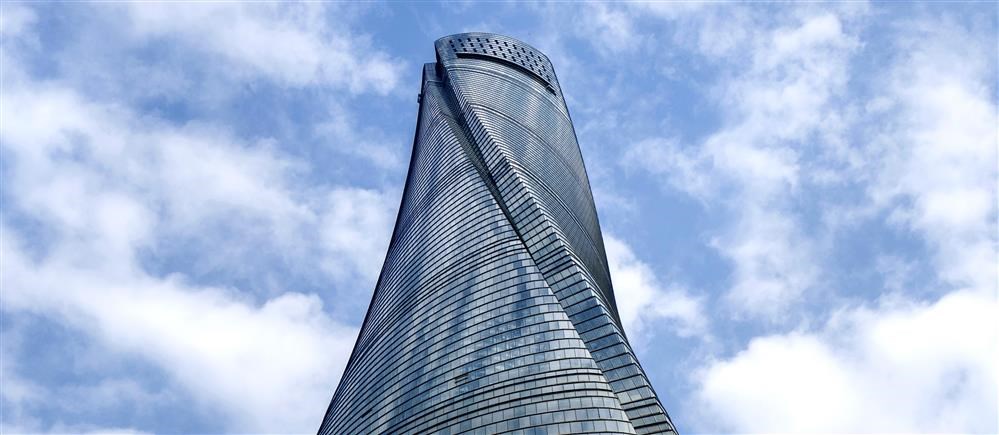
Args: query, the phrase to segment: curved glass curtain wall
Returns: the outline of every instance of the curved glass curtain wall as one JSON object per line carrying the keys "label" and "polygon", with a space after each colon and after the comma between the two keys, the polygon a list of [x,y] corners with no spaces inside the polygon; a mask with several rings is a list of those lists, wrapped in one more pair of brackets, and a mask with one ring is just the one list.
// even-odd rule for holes
{"label": "curved glass curtain wall", "polygon": [[505,36],[483,33],[464,33],[436,40],[437,63],[425,64],[414,146],[403,198],[386,259],[359,337],[318,433],[322,434],[399,433],[604,433],[645,434],[674,432],[674,428],[627,341],[617,311],[600,229],[585,168],[558,81],[548,58],[527,44]]}

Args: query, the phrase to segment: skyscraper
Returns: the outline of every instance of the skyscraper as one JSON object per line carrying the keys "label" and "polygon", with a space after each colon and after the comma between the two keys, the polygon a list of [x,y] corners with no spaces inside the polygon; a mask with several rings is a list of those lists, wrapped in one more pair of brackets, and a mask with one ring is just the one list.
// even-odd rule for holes
{"label": "skyscraper", "polygon": [[575,133],[556,75],[548,58],[527,44],[506,36],[484,33],[466,33],[441,38],[435,42],[437,62],[424,65],[418,119],[406,186],[388,252],[357,342],[319,430],[319,434],[400,433],[669,433],[675,430],[625,337],[617,309],[596,211]]}

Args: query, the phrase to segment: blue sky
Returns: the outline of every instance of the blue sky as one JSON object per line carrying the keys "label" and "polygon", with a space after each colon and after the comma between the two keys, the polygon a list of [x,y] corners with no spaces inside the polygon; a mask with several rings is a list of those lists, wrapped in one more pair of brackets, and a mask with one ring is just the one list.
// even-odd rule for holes
{"label": "blue sky", "polygon": [[433,40],[462,31],[504,32],[549,54],[565,92],[591,179],[626,330],[661,398],[683,433],[786,432],[997,432],[997,105],[997,7],[995,3],[868,4],[599,3],[183,4],[4,2],[2,11],[2,98],[0,102],[2,306],[2,428],[4,432],[314,432],[355,339],[385,252],[405,175],[415,121],[421,64],[433,60]]}

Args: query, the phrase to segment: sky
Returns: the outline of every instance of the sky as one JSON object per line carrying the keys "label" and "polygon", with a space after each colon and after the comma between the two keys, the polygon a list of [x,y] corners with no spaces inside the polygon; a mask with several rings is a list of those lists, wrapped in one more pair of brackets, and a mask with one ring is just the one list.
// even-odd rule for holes
{"label": "sky", "polygon": [[427,3],[1,3],[0,8],[0,204],[0,376],[0,430],[4,433],[311,433],[317,429],[353,345],[387,247],[411,152],[422,63],[434,61],[433,40],[462,31],[510,34],[550,56],[566,97],[595,195],[622,321],[643,366],[681,433],[999,433],[999,304],[997,300],[997,124],[999,8],[996,3]]}

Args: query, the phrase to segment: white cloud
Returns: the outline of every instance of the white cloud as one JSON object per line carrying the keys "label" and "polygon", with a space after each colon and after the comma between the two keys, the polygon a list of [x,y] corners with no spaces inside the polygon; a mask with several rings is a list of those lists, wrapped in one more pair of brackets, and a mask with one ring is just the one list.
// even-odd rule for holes
{"label": "white cloud", "polygon": [[293,86],[324,84],[344,87],[355,93],[372,91],[383,94],[390,92],[398,85],[402,70],[402,62],[372,48],[367,38],[353,35],[340,22],[332,25],[325,19],[330,15],[346,14],[336,9],[342,5],[314,4],[263,4],[209,3],[197,4],[135,3],[126,5],[131,30],[139,38],[177,38],[191,48],[230,63],[234,73],[259,75]]}
{"label": "white cloud", "polygon": [[648,138],[633,144],[627,148],[622,156],[621,163],[627,167],[643,170],[660,177],[664,183],[664,187],[679,190],[703,201],[709,199],[717,187],[715,178],[711,176],[711,162],[701,158],[693,152],[682,149],[675,139],[653,138]]}
{"label": "white cloud", "polygon": [[696,146],[682,147],[676,140],[652,138],[637,142],[626,151],[621,163],[660,176],[669,188],[689,194],[716,212],[723,211],[732,219],[711,237],[710,244],[733,263],[732,285],[725,299],[737,314],[783,322],[788,312],[815,283],[818,273],[814,242],[802,228],[794,208],[803,179],[801,157],[818,135],[840,136],[840,131],[829,131],[840,124],[827,122],[839,116],[832,97],[845,87],[848,57],[857,44],[854,38],[843,33],[840,21],[834,14],[822,13],[794,19],[794,24],[759,30],[744,30],[754,34],[741,42],[741,51],[748,54],[725,68],[722,80],[714,92],[719,104],[730,114],[730,120],[718,131]]}
{"label": "white cloud", "polygon": [[807,289],[813,285],[819,270],[812,257],[814,250],[812,243],[803,233],[793,218],[781,212],[751,204],[744,204],[737,224],[712,240],[711,244],[734,263],[733,284],[724,298],[731,307],[738,307],[737,312],[762,315],[771,320],[788,318],[787,310],[798,302]]}
{"label": "white cloud", "polygon": [[993,295],[963,291],[950,294],[934,303],[920,304],[886,301],[876,308],[847,309],[837,314],[822,329],[812,332],[802,331],[754,338],[746,349],[730,358],[711,361],[698,375],[700,387],[697,395],[703,414],[698,417],[713,431],[736,433],[787,432],[860,433],[909,432],[996,433],[997,385],[996,375],[999,308]]}
{"label": "white cloud", "polygon": [[610,269],[613,281],[617,306],[627,335],[634,346],[641,347],[664,327],[681,337],[699,336],[703,339],[708,332],[708,322],[703,306],[702,300],[691,296],[687,290],[675,285],[663,285],[649,266],[637,258],[632,250],[626,243],[611,235],[605,235],[605,245]]}
{"label": "white cloud", "polygon": [[179,276],[162,279],[152,278],[131,265],[132,273],[120,270],[129,259],[108,252],[100,259],[110,266],[81,265],[68,253],[35,263],[24,257],[19,248],[5,239],[4,251],[6,310],[34,312],[93,335],[99,345],[111,352],[137,355],[154,362],[205,405],[222,409],[228,421],[225,427],[240,431],[309,431],[321,421],[323,409],[315,405],[327,400],[350,351],[356,329],[336,323],[324,313],[318,297],[290,291],[258,305],[234,290],[190,285]]}
{"label": "white cloud", "polygon": [[[325,256],[318,259],[329,270],[338,270],[333,278],[368,277],[377,272],[382,254],[374,248],[386,246],[395,203],[379,190],[354,190],[354,196],[339,195],[347,188],[334,188],[327,193],[296,184],[299,174],[307,169],[304,163],[280,154],[270,143],[244,144],[224,132],[200,126],[172,127],[148,118],[142,118],[116,105],[88,102],[71,90],[23,83],[21,89],[6,92],[3,110],[5,147],[17,165],[9,174],[9,181],[20,190],[13,202],[67,235],[94,230],[99,220],[128,231],[109,231],[117,240],[106,240],[108,249],[120,247],[125,254],[135,247],[154,247],[165,234],[188,237],[224,228],[246,230],[246,240],[226,240],[229,262],[208,258],[203,260],[232,268],[247,257],[259,255],[261,248],[270,248],[299,261],[308,261],[317,250]],[[326,246],[311,235],[321,230],[328,241],[339,231],[351,234],[355,230],[366,234],[363,256],[347,247]],[[114,205],[102,220],[91,217],[95,197]],[[332,219],[353,208],[366,215],[339,221]],[[116,222],[134,214],[153,214],[139,219]]]}
{"label": "white cloud", "polygon": [[[886,276],[884,289],[843,289],[845,294],[872,294],[879,302],[858,307],[825,307],[834,314],[825,322],[800,317],[800,326],[792,332],[769,332],[753,339],[735,355],[710,358],[694,376],[696,419],[699,430],[729,433],[790,432],[960,432],[997,433],[997,360],[996,243],[996,128],[994,43],[994,27],[967,28],[946,17],[900,23],[894,31],[905,34],[885,60],[895,62],[880,70],[850,73],[851,57],[866,46],[851,34],[843,16],[807,8],[790,13],[797,25],[779,25],[769,30],[739,29],[752,13],[721,27],[728,33],[700,39],[702,54],[719,62],[747,62],[741,70],[730,64],[713,96],[730,110],[722,129],[694,147],[659,137],[637,142],[627,151],[622,164],[658,176],[668,188],[694,196],[712,212],[729,211],[732,220],[716,232],[710,243],[733,262],[733,284],[725,296],[728,305],[770,319],[788,315],[824,277],[823,243],[838,242],[836,230],[857,227],[857,220],[889,215],[887,225],[896,225],[926,240],[938,281],[925,282],[912,257],[878,253],[871,269]],[[806,230],[795,208],[803,203],[840,217],[834,226]],[[817,198],[827,185],[860,187],[871,203],[849,204],[854,197]],[[869,102],[857,105],[846,93],[848,81],[870,83],[876,91]],[[939,296],[931,302],[917,300],[928,292]],[[883,55],[875,49],[863,55]],[[833,291],[837,284],[822,284]]]}
{"label": "white cloud", "polygon": [[373,266],[382,262],[372,260],[383,258],[387,249],[392,227],[394,220],[389,211],[397,207],[397,198],[382,192],[364,189],[350,188],[335,188],[328,196],[329,205],[321,219],[321,241],[328,260],[324,264],[333,276],[343,277],[358,274],[363,276],[362,282],[369,282],[373,284],[380,269]]}
{"label": "white cloud", "polygon": [[[893,278],[877,305],[848,308],[811,328],[765,333],[733,356],[713,359],[698,373],[698,404],[717,431],[973,431],[996,432],[995,230],[996,122],[992,29],[965,32],[946,20],[897,25],[919,29],[893,51],[899,64],[867,75],[849,74],[851,58],[862,47],[845,12],[824,6],[780,10],[778,26],[747,8],[658,3],[649,5],[589,5],[580,28],[590,32],[602,54],[624,53],[649,36],[628,11],[682,21],[672,42],[686,43],[723,70],[710,96],[721,110],[722,130],[691,146],[658,137],[635,143],[623,160],[730,218],[707,242],[732,263],[732,284],[723,300],[736,312],[769,320],[785,318],[822,279],[823,254],[814,237],[825,229],[805,228],[795,208],[817,183],[860,183],[876,209],[891,214],[891,222],[926,240],[940,283],[917,283],[910,258],[879,255],[876,267]],[[160,250],[177,237],[196,238],[214,249],[198,249],[195,262],[230,271],[271,250],[338,283],[373,280],[384,254],[396,198],[381,191],[348,187],[318,188],[299,185],[308,165],[285,155],[269,140],[246,143],[223,129],[201,125],[172,126],[112,102],[94,102],[54,82],[23,82],[11,43],[31,45],[32,11],[4,4],[4,85],[5,219],[10,209],[53,232],[37,239],[5,220],[2,253],[5,309],[35,313],[87,333],[101,352],[141,357],[162,368],[176,385],[198,398],[205,409],[222,409],[226,428],[243,431],[313,429],[345,359],[355,330],[325,313],[317,296],[282,286],[264,295],[245,288],[200,284],[172,269],[156,275],[143,269],[139,253]],[[328,86],[347,91],[385,93],[397,88],[401,63],[338,24],[327,24],[330,5],[132,5],[120,6],[133,25],[128,35],[184,49],[243,84],[264,78],[289,86]],[[663,282],[624,242],[608,236],[607,248],[625,329],[638,346],[665,326],[680,336],[704,336],[708,322],[702,302],[680,286]],[[347,115],[319,129],[384,169],[403,165],[386,140],[353,128]],[[847,84],[885,74],[861,114],[872,119],[853,150],[843,134],[856,126],[845,101]],[[4,400],[42,401],[50,391],[12,378],[5,364]],[[101,431],[106,429],[26,421],[26,426],[3,421],[5,430]],[[915,285],[935,287],[940,300],[919,303],[902,296]],[[132,385],[110,384],[96,394],[133,393],[136,401],[151,401]],[[214,238],[219,229],[236,235]]]}
{"label": "white cloud", "polygon": [[14,4],[9,5],[5,4],[3,8],[3,13],[0,19],[0,33],[6,37],[17,37],[33,26],[37,18],[33,11],[29,8],[22,5]]}
{"label": "white cloud", "polygon": [[668,19],[674,19],[700,12],[705,8],[714,5],[710,2],[700,1],[670,2],[643,1],[639,2],[629,3],[628,5],[643,12],[647,12],[659,18]]}
{"label": "white cloud", "polygon": [[597,48],[606,54],[617,54],[623,52],[633,51],[639,47],[642,39],[634,30],[631,17],[625,12],[602,3],[585,3],[576,23],[576,27],[587,37],[592,39],[596,44]]}
{"label": "white cloud", "polygon": [[329,120],[320,124],[315,127],[315,132],[330,148],[339,153],[359,158],[367,161],[377,168],[388,170],[398,170],[404,167],[403,157],[391,139],[372,129],[358,128],[363,123],[358,123],[351,113],[340,106],[333,104],[330,109]]}
{"label": "white cloud", "polygon": [[916,23],[914,31],[900,38],[897,63],[886,74],[884,94],[876,97],[893,103],[872,129],[873,146],[867,150],[868,159],[875,163],[869,169],[875,174],[867,193],[875,205],[892,211],[895,221],[921,235],[933,247],[938,276],[953,285],[987,289],[996,287],[996,219],[997,139],[997,111],[993,96],[995,92],[995,64],[987,61],[983,53],[994,52],[993,42],[975,35],[970,31],[945,23]]}
{"label": "white cloud", "polygon": [[[999,353],[999,308],[996,297],[996,108],[993,101],[995,67],[980,55],[991,50],[990,40],[941,18],[908,23],[897,44],[894,65],[872,76],[883,88],[867,106],[872,125],[865,131],[872,144],[862,150],[864,163],[853,168],[874,206],[889,214],[888,224],[898,224],[926,240],[938,282],[916,282],[912,264],[902,259],[883,255],[877,266],[888,282],[876,307],[842,308],[819,328],[757,337],[735,356],[710,361],[698,375],[698,397],[704,413],[702,421],[715,422],[714,430],[732,432],[923,432],[996,433]],[[914,297],[927,287],[942,297],[932,302],[915,302]]]}
{"label": "white cloud", "polygon": [[[197,283],[184,268],[150,272],[141,258],[146,253],[176,250],[175,240],[198,240],[199,249],[181,252],[193,262],[232,273],[271,251],[280,253],[303,270],[331,272],[303,279],[327,281],[349,289],[341,294],[369,293],[390,231],[392,204],[382,192],[345,187],[325,190],[299,184],[307,164],[282,154],[271,142],[245,143],[222,129],[195,124],[175,126],[112,102],[91,101],[56,81],[33,81],[18,73],[19,63],[6,58],[5,71],[15,72],[5,82],[1,137],[5,163],[5,218],[2,228],[4,312],[35,314],[90,337],[88,344],[109,357],[139,357],[162,370],[170,380],[169,388],[180,388],[198,401],[202,409],[222,411],[219,421],[228,430],[244,432],[310,432],[317,426],[358,331],[326,313],[318,296],[281,283],[268,291]],[[21,415],[3,422],[5,430],[56,431],[113,430],[48,420],[39,416]],[[15,403],[36,400],[46,386],[23,383],[10,395],[5,382],[4,399]],[[265,275],[281,267],[249,273],[251,285],[264,285]],[[40,237],[9,219],[25,219],[46,236]],[[137,402],[154,396],[135,394]],[[357,285],[358,275],[372,282]]]}
{"label": "white cloud", "polygon": [[[322,408],[314,406],[327,400],[352,345],[355,328],[340,324],[324,313],[318,297],[284,289],[259,303],[237,290],[195,285],[179,274],[160,279],[144,271],[138,259],[140,250],[155,247],[166,234],[186,234],[205,230],[199,223],[216,220],[235,222],[261,219],[287,247],[309,242],[297,234],[303,231],[356,232],[353,221],[340,222],[344,227],[323,228],[317,215],[325,212],[298,201],[288,187],[283,161],[255,148],[243,148],[195,134],[139,124],[128,115],[81,101],[70,92],[31,92],[29,98],[11,92],[18,113],[5,111],[5,153],[14,161],[9,180],[13,204],[55,231],[55,239],[40,259],[31,259],[17,240],[23,237],[17,229],[5,227],[3,254],[5,310],[34,312],[90,334],[107,352],[139,355],[162,367],[181,386],[209,405],[225,411],[229,429],[244,431],[309,431],[321,420]],[[355,252],[345,247],[318,262],[371,271],[369,252]],[[267,244],[269,239],[246,233],[248,243]],[[238,258],[222,259],[220,267],[240,262]],[[196,253],[212,262],[212,251]],[[62,117],[43,116],[56,108]]]}
{"label": "white cloud", "polygon": [[[733,262],[732,285],[724,299],[737,311],[777,320],[785,318],[784,310],[791,306],[814,281],[819,269],[808,261],[814,249],[811,242],[800,229],[795,218],[781,208],[787,205],[784,197],[798,180],[797,164],[790,162],[780,150],[766,150],[735,141],[726,144],[720,135],[714,137],[699,150],[682,149],[675,140],[649,139],[636,143],[627,150],[622,161],[626,166],[640,168],[661,178],[667,187],[684,192],[697,199],[712,212],[729,210],[734,216],[725,227],[716,230],[707,243]],[[720,191],[735,183],[738,194],[734,199],[722,197]]]}

